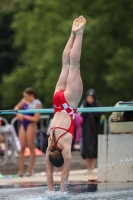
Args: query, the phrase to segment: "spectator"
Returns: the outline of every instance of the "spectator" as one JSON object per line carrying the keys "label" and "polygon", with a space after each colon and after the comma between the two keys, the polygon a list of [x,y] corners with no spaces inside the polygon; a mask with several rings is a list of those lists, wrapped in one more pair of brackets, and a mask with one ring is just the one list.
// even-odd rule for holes
{"label": "spectator", "polygon": [[3,134],[0,133],[0,142],[1,144],[4,140],[4,138]]}
{"label": "spectator", "polygon": [[[32,174],[32,170],[34,165],[35,157],[35,140],[37,128],[37,122],[39,121],[40,115],[39,113],[30,113],[30,110],[29,113],[23,114],[17,114],[18,119],[21,121],[21,125],[19,131],[19,137],[21,148],[21,150],[19,156],[19,171],[18,176],[22,177],[25,176],[31,176]],[[16,110],[23,108],[24,109],[39,109],[43,106],[42,105],[39,99],[37,99],[37,96],[35,90],[32,88],[26,88],[23,93],[23,97],[21,100],[14,108]],[[30,160],[28,170],[24,175],[24,154],[25,148],[27,144],[28,144],[30,151]]]}
{"label": "spectator", "polygon": [[81,140],[82,126],[83,120],[82,116],[78,113],[76,113],[75,122],[75,137],[74,141],[73,150],[80,150],[81,146]]}
{"label": "spectator", "polygon": [[[4,151],[1,147],[1,143],[5,142],[4,141],[4,136],[1,132],[0,135],[0,156],[3,156],[4,155]],[[1,175],[1,174],[0,173],[0,175]]]}
{"label": "spectator", "polygon": [[[88,112],[89,113],[82,113],[81,115],[83,118],[82,135],[82,156],[85,160],[86,158],[86,164],[87,170],[92,171],[94,168],[96,164],[97,155],[98,139],[98,135],[100,127],[100,119],[101,113],[97,112],[92,113]],[[96,97],[95,90],[93,89],[91,89],[87,91],[85,99],[82,106],[85,107],[100,107],[101,105],[97,98]]]}

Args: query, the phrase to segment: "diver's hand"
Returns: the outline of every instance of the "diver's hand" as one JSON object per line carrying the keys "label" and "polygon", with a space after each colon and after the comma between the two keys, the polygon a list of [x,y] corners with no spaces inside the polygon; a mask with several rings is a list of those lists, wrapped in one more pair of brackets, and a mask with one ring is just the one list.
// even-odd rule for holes
{"label": "diver's hand", "polygon": [[63,200],[61,199],[66,200],[70,199],[70,195],[69,197],[68,192],[52,191],[47,191],[46,194],[48,198],[48,200]]}

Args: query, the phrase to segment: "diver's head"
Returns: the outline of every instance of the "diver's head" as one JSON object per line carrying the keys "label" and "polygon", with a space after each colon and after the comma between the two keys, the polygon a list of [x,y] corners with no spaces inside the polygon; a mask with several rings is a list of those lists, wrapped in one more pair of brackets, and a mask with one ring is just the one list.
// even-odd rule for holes
{"label": "diver's head", "polygon": [[51,144],[49,148],[49,160],[53,166],[57,167],[61,167],[64,163],[64,160],[62,154],[62,150],[61,149],[56,147],[55,142],[56,142],[56,138],[54,132],[54,128],[53,131]]}

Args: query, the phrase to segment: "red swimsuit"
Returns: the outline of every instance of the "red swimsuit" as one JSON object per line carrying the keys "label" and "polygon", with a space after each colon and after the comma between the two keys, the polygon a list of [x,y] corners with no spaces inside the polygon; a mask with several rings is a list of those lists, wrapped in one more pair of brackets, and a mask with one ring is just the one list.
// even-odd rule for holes
{"label": "red swimsuit", "polygon": [[[54,113],[59,112],[65,112],[69,115],[71,119],[71,123],[69,128],[67,129],[60,127],[54,127],[56,130],[56,128],[65,130],[65,132],[59,136],[55,144],[56,147],[57,145],[57,143],[60,138],[68,132],[70,132],[72,135],[74,139],[74,131],[75,117],[76,111],[77,109],[72,108],[67,102],[64,95],[64,90],[60,90],[56,92],[53,98],[53,101]],[[52,127],[50,130],[51,130],[54,128]],[[51,141],[51,138],[50,139]]]}

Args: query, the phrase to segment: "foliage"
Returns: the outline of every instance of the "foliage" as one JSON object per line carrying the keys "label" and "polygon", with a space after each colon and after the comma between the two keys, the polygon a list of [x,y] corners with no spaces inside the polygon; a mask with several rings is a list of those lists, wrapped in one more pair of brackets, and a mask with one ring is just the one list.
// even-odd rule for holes
{"label": "foliage", "polygon": [[112,1],[98,0],[93,1],[89,0],[79,1],[80,0],[74,1],[67,0],[63,1],[59,0],[53,1],[40,0],[28,1],[24,0],[19,2],[13,19],[12,26],[13,31],[15,31],[15,37],[14,48],[21,48],[22,50],[18,63],[10,75],[3,76],[3,81],[0,89],[2,93],[2,107],[7,108],[11,107],[22,97],[22,93],[26,86],[33,86],[37,91],[40,98],[43,102],[44,107],[52,107],[52,97],[55,85],[57,81],[61,68],[61,60],[62,52],[70,33],[72,21],[79,15],[83,14],[87,20],[84,36],[81,63],[81,72],[84,85],[84,93],[90,88],[95,88],[99,99],[103,106],[113,105],[120,100],[132,100],[132,85],[131,78],[133,71],[132,64],[133,66],[133,29],[132,25],[133,11],[133,2],[130,0]]}
{"label": "foliage", "polygon": [[[14,33],[13,29],[11,29],[10,25],[12,21],[12,19],[14,12],[15,8],[14,7],[15,0],[12,3],[8,0],[7,0],[3,2],[0,2],[0,81],[1,79],[2,74],[6,73],[10,73],[10,72],[14,67],[16,60],[17,62],[18,51],[12,47],[14,40]],[[7,8],[11,8],[7,10],[9,11],[7,12],[6,8]]]}

